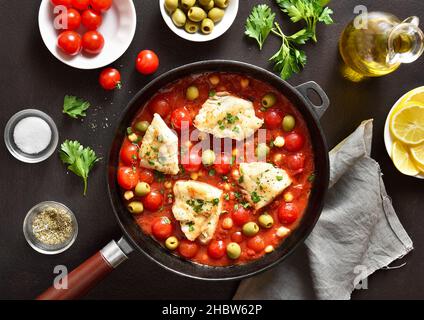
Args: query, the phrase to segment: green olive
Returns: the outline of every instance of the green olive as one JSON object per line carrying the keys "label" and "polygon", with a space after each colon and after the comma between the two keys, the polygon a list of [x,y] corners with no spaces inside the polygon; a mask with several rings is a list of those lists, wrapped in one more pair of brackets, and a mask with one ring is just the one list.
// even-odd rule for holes
{"label": "green olive", "polygon": [[181,0],[181,5],[183,9],[188,10],[195,5],[196,0]]}
{"label": "green olive", "polygon": [[210,0],[198,0],[199,4],[202,6],[207,6],[209,4]]}
{"label": "green olive", "polygon": [[173,13],[178,7],[178,0],[165,0],[165,7],[169,13]]}
{"label": "green olive", "polygon": [[202,33],[206,34],[210,34],[213,31],[214,27],[214,23],[211,19],[207,18],[204,18],[201,24],[201,29]]}
{"label": "green olive", "polygon": [[140,121],[135,124],[135,129],[138,131],[143,132],[147,131],[147,130],[150,125],[151,124],[147,121]]}
{"label": "green olive", "polygon": [[216,156],[214,152],[215,151],[208,149],[210,150],[207,150],[203,151],[202,156],[202,162],[205,166],[209,166],[213,164],[215,162]]}
{"label": "green olive", "polygon": [[270,152],[270,148],[265,144],[267,143],[259,143],[256,148],[255,152],[257,157],[260,158],[266,158],[266,157],[269,153]]}
{"label": "green olive", "polygon": [[263,97],[261,102],[263,107],[266,108],[272,107],[276,102],[276,96],[272,93],[268,93]]}
{"label": "green olive", "polygon": [[172,15],[172,19],[174,23],[177,27],[182,27],[185,25],[187,18],[186,20],[186,16],[184,13],[181,9],[177,8]]}
{"label": "green olive", "polygon": [[129,211],[133,214],[139,214],[143,212],[144,210],[143,204],[141,202],[137,201],[132,201],[134,202],[129,203],[127,207]]}
{"label": "green olive", "polygon": [[264,228],[268,229],[272,227],[274,223],[274,220],[272,216],[268,214],[263,214],[259,216],[258,221],[260,226]]}
{"label": "green olive", "polygon": [[178,247],[179,243],[179,241],[176,237],[172,236],[168,238],[167,238],[165,242],[165,244],[166,248],[170,250],[174,250]]}
{"label": "green olive", "polygon": [[207,11],[212,10],[210,9],[214,8],[214,1],[212,0],[210,0],[208,4],[203,6],[203,8]]}
{"label": "green olive", "polygon": [[186,31],[186,32],[191,33],[196,33],[198,31],[199,27],[197,23],[190,21],[192,20],[187,20],[185,25],[184,27]]}
{"label": "green olive", "polygon": [[223,9],[228,7],[229,3],[229,0],[213,0],[215,1],[215,5],[218,7]]}
{"label": "green olive", "polygon": [[150,185],[148,183],[144,182],[138,182],[134,190],[136,195],[141,197],[144,196],[145,196],[150,193]]}
{"label": "green olive", "polygon": [[226,249],[227,253],[227,256],[231,259],[237,259],[240,257],[241,253],[241,248],[239,244],[234,242],[232,242],[228,244]]}
{"label": "green olive", "polygon": [[218,8],[212,8],[208,13],[208,18],[209,18],[215,23],[216,23],[222,20],[223,17],[225,12],[222,9]]}
{"label": "green olive", "polygon": [[282,124],[283,130],[287,132],[289,132],[293,130],[296,124],[296,122],[295,118],[291,115],[286,115],[283,119]]}
{"label": "green olive", "polygon": [[192,101],[198,98],[199,96],[199,91],[197,87],[195,86],[191,86],[187,88],[186,93],[186,97],[187,99]]}
{"label": "green olive", "polygon": [[199,22],[206,18],[206,13],[202,8],[198,7],[191,7],[188,12],[188,16],[191,21],[195,22]]}
{"label": "green olive", "polygon": [[249,222],[245,224],[244,223],[242,230],[243,234],[249,237],[251,237],[255,235],[259,232],[259,226],[254,222]]}

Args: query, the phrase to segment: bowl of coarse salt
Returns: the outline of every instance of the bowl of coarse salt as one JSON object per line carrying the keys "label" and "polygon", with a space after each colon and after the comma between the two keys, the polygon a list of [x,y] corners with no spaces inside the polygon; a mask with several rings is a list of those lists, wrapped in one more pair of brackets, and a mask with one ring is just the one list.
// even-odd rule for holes
{"label": "bowl of coarse salt", "polygon": [[34,109],[26,109],[17,113],[10,118],[6,125],[4,133],[4,138],[6,146],[10,153],[17,159],[23,162],[30,163],[37,163],[45,160],[51,156],[56,149],[58,142],[58,131],[56,125],[51,117],[42,111]]}

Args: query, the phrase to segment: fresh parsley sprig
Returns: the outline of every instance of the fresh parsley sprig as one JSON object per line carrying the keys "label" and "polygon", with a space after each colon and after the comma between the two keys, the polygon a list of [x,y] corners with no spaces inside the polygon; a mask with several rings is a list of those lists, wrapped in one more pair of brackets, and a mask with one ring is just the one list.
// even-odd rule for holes
{"label": "fresh parsley sprig", "polygon": [[250,37],[256,40],[259,46],[260,51],[264,43],[267,38],[273,27],[274,22],[275,18],[275,12],[274,14],[268,5],[263,4],[254,7],[246,22],[246,27],[245,34]]}
{"label": "fresh parsley sprig", "polygon": [[89,102],[79,98],[75,96],[71,96],[67,95],[64,97],[63,112],[65,114],[66,114],[75,119],[78,119],[78,117],[85,117],[86,115],[85,111],[90,107],[90,103]]}
{"label": "fresh parsley sprig", "polygon": [[59,154],[61,159],[63,163],[68,165],[67,169],[83,179],[84,183],[84,195],[86,195],[88,182],[88,176],[90,171],[93,167],[100,159],[96,155],[96,154],[91,148],[87,147],[84,148],[78,141],[65,140],[61,145],[61,149]]}

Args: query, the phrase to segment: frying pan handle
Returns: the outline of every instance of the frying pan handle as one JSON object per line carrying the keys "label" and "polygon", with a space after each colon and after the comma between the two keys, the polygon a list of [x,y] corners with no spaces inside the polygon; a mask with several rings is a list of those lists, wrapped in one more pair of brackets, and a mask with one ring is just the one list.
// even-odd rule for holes
{"label": "frying pan handle", "polygon": [[[101,250],[88,259],[70,273],[67,277],[67,288],[62,288],[56,285],[51,287],[37,297],[36,300],[68,300],[77,299],[83,296],[99,282],[104,278],[120,264],[128,258],[126,253],[132,252],[132,249],[126,241],[122,238],[119,242],[112,241]],[[131,248],[130,251],[126,248]]]}
{"label": "frying pan handle", "polygon": [[[317,83],[313,81],[310,81],[299,85],[295,87],[299,92],[306,100],[311,110],[313,110],[320,119],[329,106],[330,102],[328,97],[324,91]],[[314,92],[320,97],[321,101],[321,105],[315,105],[311,100],[308,95],[310,93],[307,91],[312,91]]]}

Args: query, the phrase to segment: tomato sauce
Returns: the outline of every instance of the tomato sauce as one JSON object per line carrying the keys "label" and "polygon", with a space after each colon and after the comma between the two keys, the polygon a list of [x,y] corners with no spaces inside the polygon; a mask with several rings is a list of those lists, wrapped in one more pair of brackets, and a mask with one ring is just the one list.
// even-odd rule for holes
{"label": "tomato sauce", "polygon": [[[140,110],[128,129],[128,137],[122,143],[120,167],[131,166],[139,181],[147,182],[150,186],[150,192],[157,191],[162,195],[162,203],[156,211],[133,212],[134,219],[143,231],[155,238],[152,232],[152,225],[159,218],[166,217],[172,225],[172,236],[179,240],[180,246],[187,241],[172,213],[174,199],[172,187],[177,180],[188,180],[193,179],[210,184],[223,190],[223,212],[220,216],[218,226],[211,241],[222,241],[225,246],[234,241],[240,245],[241,253],[237,259],[231,259],[225,254],[219,258],[207,252],[210,244],[202,244],[197,240],[194,249],[190,247],[190,260],[202,264],[217,266],[224,266],[247,263],[261,257],[279,246],[288,235],[277,232],[281,226],[293,231],[301,221],[303,213],[307,205],[314,174],[313,151],[307,126],[300,113],[286,97],[273,87],[265,83],[243,75],[227,73],[204,73],[181,79],[164,87],[149,101],[144,105],[140,106]],[[213,167],[201,165],[195,172],[182,171],[174,176],[161,174],[138,166],[139,159],[131,154],[135,161],[130,165],[128,156],[123,155],[130,145],[140,146],[142,133],[138,132],[135,125],[141,121],[152,121],[154,112],[160,114],[168,126],[172,128],[171,112],[179,108],[185,108],[193,120],[210,94],[225,91],[235,96],[252,101],[257,118],[266,119],[262,128],[266,128],[266,143],[270,148],[267,157],[267,161],[286,171],[292,180],[292,184],[270,204],[256,211],[251,208],[246,208],[249,214],[248,221],[258,222],[258,217],[266,211],[273,219],[273,225],[269,228],[260,227],[259,231],[253,238],[242,234],[242,226],[235,223],[223,226],[223,221],[234,221],[234,213],[241,205],[240,198],[241,190],[237,182],[238,160],[242,160],[243,152],[233,153],[231,171],[225,175],[219,174]],[[121,180],[129,177],[118,177],[122,190],[123,201],[128,204],[134,201],[144,202],[146,197],[134,195],[132,183],[121,184]],[[300,136],[302,143],[295,152],[292,147],[276,147],[271,143],[279,136],[291,141],[293,133]],[[271,129],[267,128],[267,117],[279,121],[287,115],[292,115],[296,121],[293,130],[285,131],[281,125],[270,125]],[[263,108],[262,98],[270,92],[276,97],[275,104],[269,108]],[[186,91],[189,86],[197,86],[199,96],[193,100],[186,98]],[[285,218],[286,212],[281,208],[289,204],[289,209],[295,207],[295,212],[289,218]],[[169,253],[183,256],[186,248],[177,248]],[[161,239],[160,243],[165,246],[165,241]],[[212,77],[220,81],[211,81]],[[253,143],[257,145],[257,136]],[[125,164],[122,159],[126,159]]]}

